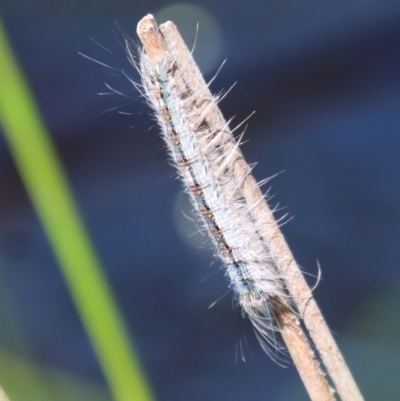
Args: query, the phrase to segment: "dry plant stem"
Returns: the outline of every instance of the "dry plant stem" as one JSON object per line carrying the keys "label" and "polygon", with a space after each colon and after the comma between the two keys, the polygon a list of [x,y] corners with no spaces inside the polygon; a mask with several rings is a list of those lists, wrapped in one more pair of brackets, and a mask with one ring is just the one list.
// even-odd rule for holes
{"label": "dry plant stem", "polygon": [[[161,25],[159,31],[153,17],[149,14],[138,23],[138,34],[145,48],[147,57],[155,62],[169,52],[180,69],[183,78],[191,93],[198,93],[197,106],[207,108],[207,124],[213,132],[225,131],[225,136],[221,142],[225,152],[235,152],[230,168],[238,182],[242,182],[243,194],[256,222],[259,232],[268,246],[288,290],[299,312],[330,377],[343,401],[362,401],[363,398],[331,334],[304,278],[292,255],[284,238],[263,196],[251,174],[251,170],[237,147],[232,135],[197,66],[173,23],[169,22]],[[298,369],[312,400],[318,401],[335,399],[330,389],[297,318],[292,312],[287,311],[277,316],[284,340]]]}
{"label": "dry plant stem", "polygon": [[[274,260],[296,305],[314,343],[339,394],[343,401],[362,401],[363,398],[343,358],[300,270],[266,202],[252,175],[250,169],[232,138],[230,132],[226,129],[226,140],[222,142],[226,152],[236,152],[235,163],[231,166],[238,181],[243,183],[243,192],[249,207],[253,212],[253,216],[258,223],[260,232],[269,247]],[[183,65],[186,73],[185,81],[192,91],[199,94],[198,104],[211,105],[207,120],[211,130],[217,132],[227,125],[219,109],[212,100],[213,98],[200,72],[191,55],[179,34],[174,24],[168,22],[160,26],[160,29],[169,49],[177,63]]]}
{"label": "dry plant stem", "polygon": [[335,400],[334,395],[334,390],[330,388],[316,358],[314,353],[311,348],[303,330],[299,323],[298,319],[292,311],[288,309],[287,311],[281,311],[276,317],[284,340],[292,357],[294,363],[297,368],[303,382],[307,390],[311,400],[324,401],[328,401]]}

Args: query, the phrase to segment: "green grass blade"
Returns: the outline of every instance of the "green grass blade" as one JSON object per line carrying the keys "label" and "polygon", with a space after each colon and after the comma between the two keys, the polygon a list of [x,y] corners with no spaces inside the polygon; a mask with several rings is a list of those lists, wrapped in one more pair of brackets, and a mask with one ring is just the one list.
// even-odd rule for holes
{"label": "green grass blade", "polygon": [[148,401],[153,399],[140,367],[139,363],[132,350],[128,335],[111,290],[103,273],[100,263],[80,218],[64,172],[44,123],[23,75],[13,55],[0,21],[0,122],[4,130],[7,142],[23,181],[50,242],[71,294],[96,353],[115,400],[120,401]]}

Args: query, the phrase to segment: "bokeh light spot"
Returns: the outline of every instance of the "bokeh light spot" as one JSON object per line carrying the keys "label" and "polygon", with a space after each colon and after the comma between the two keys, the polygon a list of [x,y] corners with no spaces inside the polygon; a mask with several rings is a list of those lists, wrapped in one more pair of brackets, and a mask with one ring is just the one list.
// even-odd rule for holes
{"label": "bokeh light spot", "polygon": [[[194,48],[193,55],[203,74],[211,71],[216,68],[218,63],[221,62],[221,52],[223,41],[220,29],[216,20],[208,11],[198,6],[180,3],[160,9],[155,15],[158,25],[167,21],[172,21],[178,28],[180,33],[189,49]],[[199,26],[196,40],[197,25]]]}

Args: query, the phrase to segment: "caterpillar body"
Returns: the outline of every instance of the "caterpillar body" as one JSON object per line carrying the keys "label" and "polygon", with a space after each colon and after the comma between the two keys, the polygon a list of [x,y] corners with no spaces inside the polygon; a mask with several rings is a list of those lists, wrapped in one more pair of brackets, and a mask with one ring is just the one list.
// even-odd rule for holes
{"label": "caterpillar body", "polygon": [[[257,225],[247,205],[242,192],[242,182],[235,177],[230,167],[234,161],[234,152],[226,152],[221,144],[225,141],[235,141],[229,127],[225,126],[218,130],[212,130],[207,122],[210,106],[218,102],[220,97],[213,97],[208,104],[200,104],[197,99],[198,94],[192,93],[185,83],[185,66],[178,66],[174,59],[168,54],[154,62],[149,59],[143,49],[140,55],[140,63],[138,67],[142,82],[142,92],[155,114],[172,163],[176,168],[186,190],[189,194],[193,205],[211,239],[224,266],[236,299],[241,306],[243,314],[248,316],[265,351],[273,358],[273,350],[279,350],[280,346],[275,335],[279,330],[275,318],[277,309],[289,304],[288,297],[267,246],[259,234]],[[134,55],[128,42],[127,49],[130,60],[136,66]],[[238,146],[240,141],[234,143],[233,150]]]}

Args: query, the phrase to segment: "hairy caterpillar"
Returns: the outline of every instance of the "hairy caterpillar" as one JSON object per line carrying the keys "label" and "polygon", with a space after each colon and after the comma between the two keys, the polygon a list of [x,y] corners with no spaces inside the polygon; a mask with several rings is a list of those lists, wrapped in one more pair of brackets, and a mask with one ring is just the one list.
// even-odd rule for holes
{"label": "hairy caterpillar", "polygon": [[[278,326],[275,319],[278,309],[290,306],[288,297],[280,276],[269,253],[268,247],[259,234],[257,224],[245,199],[242,190],[242,181],[247,177],[237,178],[232,170],[232,164],[236,162],[237,148],[241,140],[235,142],[232,132],[227,125],[215,130],[208,123],[211,107],[219,102],[219,97],[213,97],[207,102],[201,102],[197,93],[192,93],[187,84],[185,65],[179,65],[169,51],[161,52],[161,56],[153,61],[144,50],[140,53],[140,61],[138,66],[134,54],[128,41],[127,43],[128,56],[140,73],[142,82],[142,93],[153,110],[158,122],[172,162],[176,168],[195,209],[216,248],[219,257],[223,263],[232,289],[244,315],[248,317],[255,327],[257,336],[266,352],[271,355],[271,349],[280,349],[275,337]],[[226,152],[227,141],[230,145],[231,151]]]}
{"label": "hairy caterpillar", "polygon": [[[334,401],[336,389],[341,399],[363,401],[362,396],[338,348],[303,276],[259,188],[251,174],[251,168],[246,164],[232,133],[217,106],[220,98],[212,96],[200,72],[174,24],[168,21],[158,27],[153,16],[149,14],[139,22],[137,32],[144,46],[138,66],[127,41],[128,56],[141,75],[143,87],[133,83],[143,94],[152,108],[158,121],[172,161],[176,168],[198,214],[210,236],[224,265],[232,289],[244,315],[248,316],[265,351],[274,358],[281,348],[276,341],[275,333],[280,332],[312,400],[317,401]],[[330,379],[335,387],[331,387]]]}

